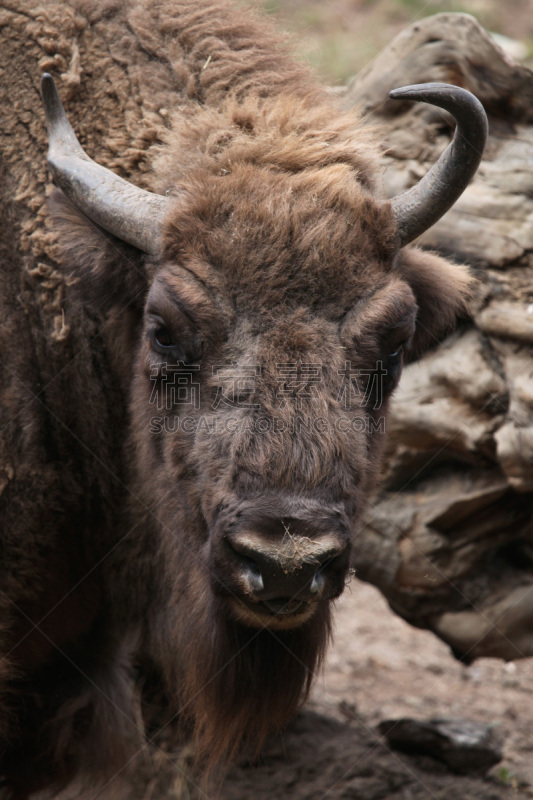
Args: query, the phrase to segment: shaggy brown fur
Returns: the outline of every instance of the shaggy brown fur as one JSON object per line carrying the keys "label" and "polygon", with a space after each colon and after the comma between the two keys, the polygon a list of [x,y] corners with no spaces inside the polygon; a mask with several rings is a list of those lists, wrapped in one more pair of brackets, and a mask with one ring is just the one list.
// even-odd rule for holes
{"label": "shaggy brown fur", "polygon": [[[414,248],[399,252],[390,206],[375,198],[375,134],[362,127],[355,113],[341,113],[304,67],[295,64],[268,23],[221,0],[49,1],[39,7],[30,0],[0,0],[1,108],[10,110],[1,131],[1,336],[0,519],[2,534],[0,618],[1,773],[12,797],[21,799],[42,786],[56,786],[80,773],[94,779],[122,768],[142,737],[136,685],[142,676],[157,675],[183,730],[193,731],[200,760],[211,764],[247,748],[256,753],[267,733],[283,726],[306,696],[329,637],[331,601],[342,591],[347,562],[328,567],[322,599],[300,625],[253,622],[255,611],[245,606],[240,574],[224,549],[226,533],[244,517],[254,526],[264,518],[316,523],[348,539],[376,482],[383,438],[377,426],[402,365],[391,361],[383,396],[357,394],[355,406],[347,407],[338,391],[348,363],[366,375],[404,344],[406,355],[419,354],[451,328],[470,284],[465,270]],[[41,69],[55,73],[73,125],[92,157],[142,187],[170,194],[161,258],[151,259],[95,228],[57,193],[53,197],[54,231],[45,230],[45,135],[36,86]],[[154,376],[161,396],[168,397],[168,377],[152,341],[158,324],[179,344],[175,359],[199,364],[200,408],[166,408],[158,415],[153,404]],[[320,383],[280,394],[279,365],[321,365]],[[226,386],[224,369],[260,371],[240,390],[239,403],[214,403]]]}

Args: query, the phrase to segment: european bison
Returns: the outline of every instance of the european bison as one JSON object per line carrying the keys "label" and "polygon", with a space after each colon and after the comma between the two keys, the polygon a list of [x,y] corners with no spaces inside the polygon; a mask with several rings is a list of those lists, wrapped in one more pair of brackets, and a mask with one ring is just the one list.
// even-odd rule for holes
{"label": "european bison", "polygon": [[[351,537],[378,476],[387,400],[399,380],[403,359],[416,357],[451,328],[470,288],[468,270],[407,245],[445,212],[465,188],[480,160],[487,125],[482,108],[468,92],[436,83],[395,91],[397,99],[428,101],[453,113],[459,123],[453,145],[419,184],[389,203],[377,191],[379,137],[352,112],[341,111],[334,97],[290,57],[268,23],[222,0],[115,2],[76,0],[34,8],[30,0],[11,8],[5,0],[2,55],[13,111],[3,136],[2,351],[2,412],[0,482],[2,525],[2,775],[13,798],[82,775],[101,776],[125,767],[141,738],[141,711],[153,721],[156,698],[193,738],[199,761],[211,765],[246,750],[257,753],[265,736],[285,724],[304,699],[329,639],[331,603],[342,592],[349,569]],[[49,163],[57,188],[50,198],[51,233],[43,228],[42,199],[33,190],[32,148],[45,149],[45,136],[30,79],[38,63],[59,75],[82,136],[86,116],[103,160],[132,180],[131,184],[87,158],[69,124],[51,76],[43,76],[43,97],[50,139]],[[135,130],[134,142],[125,141],[121,130]]]}

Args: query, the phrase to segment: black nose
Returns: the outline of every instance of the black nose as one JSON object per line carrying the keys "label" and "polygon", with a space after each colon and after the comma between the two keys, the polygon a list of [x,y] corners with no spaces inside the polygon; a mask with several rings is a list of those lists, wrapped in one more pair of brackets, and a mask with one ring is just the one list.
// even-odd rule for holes
{"label": "black nose", "polygon": [[241,532],[226,539],[231,547],[243,580],[256,600],[261,601],[273,614],[293,614],[303,603],[317,599],[321,594],[325,584],[328,569],[347,549],[347,544],[338,534],[328,534],[312,538],[298,534],[288,534],[280,539],[267,538],[256,533]]}

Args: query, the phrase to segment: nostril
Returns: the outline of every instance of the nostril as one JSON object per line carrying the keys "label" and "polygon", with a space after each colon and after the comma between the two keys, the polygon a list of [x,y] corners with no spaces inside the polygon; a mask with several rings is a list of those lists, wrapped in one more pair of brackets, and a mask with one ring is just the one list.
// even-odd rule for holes
{"label": "nostril", "polygon": [[259,565],[252,559],[239,553],[238,553],[242,573],[251,591],[257,594],[265,589],[263,579]]}
{"label": "nostril", "polygon": [[322,568],[316,572],[310,585],[310,591],[314,596],[320,593],[325,583],[325,579]]}
{"label": "nostril", "polygon": [[245,573],[249,584],[253,592],[257,593],[261,592],[264,588],[264,584],[260,569],[255,565],[247,568]]}
{"label": "nostril", "polygon": [[[298,599],[298,604],[305,603],[312,604],[318,602],[326,593],[332,594],[338,582],[337,578],[343,570],[347,546],[338,536],[326,535],[312,539],[296,532],[288,543],[283,539],[260,533],[229,529],[226,527],[221,561],[225,574],[234,581],[234,590],[243,594],[246,599],[255,603],[262,602],[274,613],[287,613],[288,603],[287,598]],[[266,605],[272,601],[276,608]]]}

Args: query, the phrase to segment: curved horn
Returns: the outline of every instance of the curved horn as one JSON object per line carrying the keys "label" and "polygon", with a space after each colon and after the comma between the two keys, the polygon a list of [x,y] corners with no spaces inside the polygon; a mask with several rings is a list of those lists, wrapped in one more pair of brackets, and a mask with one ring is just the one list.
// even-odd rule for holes
{"label": "curved horn", "polygon": [[149,254],[158,254],[160,245],[160,225],[168,204],[167,198],[136,187],[90,159],[81,146],[68,120],[52,76],[46,72],[41,79],[41,89],[49,138],[48,162],[55,182],[79,210],[109,233]]}
{"label": "curved horn", "polygon": [[388,95],[393,99],[410,100],[426,102],[447,110],[456,118],[457,125],[453,139],[439,159],[419,183],[391,200],[397,222],[402,246],[406,245],[434,224],[453,205],[463,192],[478,168],[485,146],[488,130],[488,121],[483,107],[479,100],[467,90],[443,83],[427,83],[395,89]]}

